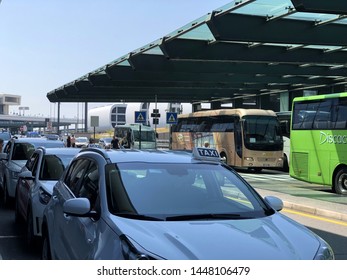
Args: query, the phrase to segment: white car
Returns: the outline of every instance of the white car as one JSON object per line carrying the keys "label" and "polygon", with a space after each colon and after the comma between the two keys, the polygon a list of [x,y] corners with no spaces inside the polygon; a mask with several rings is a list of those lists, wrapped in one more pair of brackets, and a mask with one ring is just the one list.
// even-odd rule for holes
{"label": "white car", "polygon": [[87,137],[77,137],[75,140],[75,147],[79,148],[83,148],[88,147],[89,141]]}
{"label": "white car", "polygon": [[42,227],[43,240],[42,259],[138,259],[162,259],[179,260],[192,259],[215,260],[293,260],[334,259],[334,254],[330,246],[320,237],[302,225],[279,213],[283,206],[281,199],[269,196],[264,199],[230,167],[223,163],[216,149],[195,148],[192,154],[185,151],[120,149],[115,150],[82,149],[75,157],[54,188],[52,198],[45,209]]}
{"label": "white car", "polygon": [[48,140],[45,138],[13,138],[9,140],[4,148],[2,153],[0,153],[0,193],[1,201],[4,206],[8,206],[15,196],[15,191],[17,183],[19,173],[36,148],[40,146],[45,147],[64,147],[64,143],[59,140]]}
{"label": "white car", "polygon": [[41,228],[43,212],[52,195],[53,187],[62,174],[65,169],[68,165],[73,157],[78,153],[80,149],[62,148],[50,148],[39,147],[35,151],[25,165],[21,170],[16,188],[15,205],[15,216],[16,222],[24,221],[26,225],[26,242],[29,247],[33,247],[37,238],[41,236]]}

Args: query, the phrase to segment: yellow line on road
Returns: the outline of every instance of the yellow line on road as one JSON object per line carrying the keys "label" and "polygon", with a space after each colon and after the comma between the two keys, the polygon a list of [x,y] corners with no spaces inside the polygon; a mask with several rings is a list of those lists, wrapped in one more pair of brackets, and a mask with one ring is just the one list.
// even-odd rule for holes
{"label": "yellow line on road", "polygon": [[336,220],[319,216],[302,212],[296,211],[289,209],[283,209],[282,212],[285,212],[302,216],[307,217],[314,219],[323,221],[339,225],[346,226],[347,226],[347,222]]}

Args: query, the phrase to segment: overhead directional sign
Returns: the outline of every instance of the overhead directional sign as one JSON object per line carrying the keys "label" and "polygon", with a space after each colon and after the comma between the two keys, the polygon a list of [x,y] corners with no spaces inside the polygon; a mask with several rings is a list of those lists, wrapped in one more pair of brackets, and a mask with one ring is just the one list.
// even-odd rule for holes
{"label": "overhead directional sign", "polygon": [[177,113],[173,112],[167,112],[166,115],[166,123],[169,124],[177,124]]}
{"label": "overhead directional sign", "polygon": [[146,123],[147,117],[147,112],[145,111],[135,111],[135,123]]}

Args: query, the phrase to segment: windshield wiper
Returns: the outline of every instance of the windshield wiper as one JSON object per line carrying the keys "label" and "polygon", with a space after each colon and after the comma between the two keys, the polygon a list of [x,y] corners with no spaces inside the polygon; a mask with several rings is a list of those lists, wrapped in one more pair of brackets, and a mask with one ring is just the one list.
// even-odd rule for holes
{"label": "windshield wiper", "polygon": [[248,217],[242,216],[239,214],[233,214],[229,213],[221,214],[215,214],[209,213],[211,214],[194,214],[186,215],[170,216],[166,218],[166,221],[178,221],[195,220],[222,219],[226,220],[231,219],[241,219],[250,218]]}
{"label": "windshield wiper", "polygon": [[155,221],[162,221],[164,220],[156,217],[150,216],[134,213],[116,213],[115,215],[126,218],[142,220]]}

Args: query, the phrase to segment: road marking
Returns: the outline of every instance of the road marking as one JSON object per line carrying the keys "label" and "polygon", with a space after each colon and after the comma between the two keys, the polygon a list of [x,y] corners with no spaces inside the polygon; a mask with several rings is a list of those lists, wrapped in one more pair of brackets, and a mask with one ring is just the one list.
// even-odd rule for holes
{"label": "road marking", "polygon": [[306,213],[300,212],[297,211],[284,208],[282,211],[283,212],[285,212],[298,215],[314,219],[331,223],[344,226],[347,226],[347,222],[335,220],[314,215]]}
{"label": "road marking", "polygon": [[290,182],[288,181],[297,182],[299,181],[293,178],[288,175],[279,175],[261,174],[240,174],[244,179],[249,180],[266,181],[270,180],[283,181]]}

